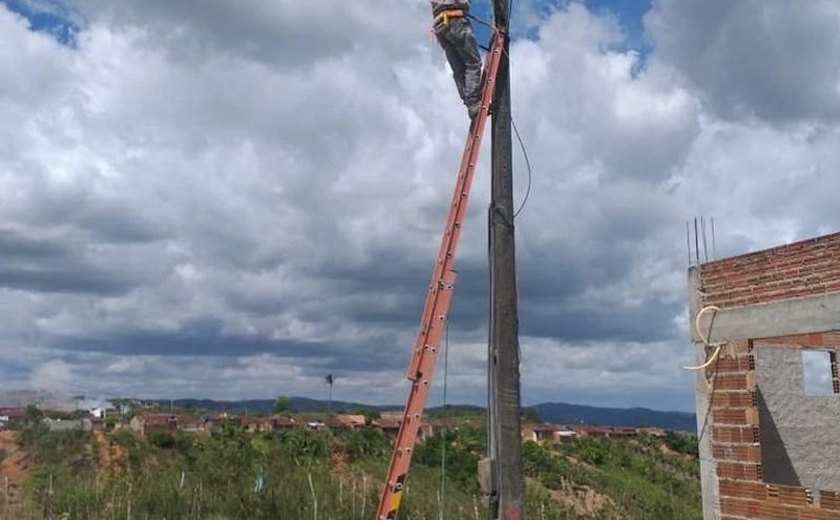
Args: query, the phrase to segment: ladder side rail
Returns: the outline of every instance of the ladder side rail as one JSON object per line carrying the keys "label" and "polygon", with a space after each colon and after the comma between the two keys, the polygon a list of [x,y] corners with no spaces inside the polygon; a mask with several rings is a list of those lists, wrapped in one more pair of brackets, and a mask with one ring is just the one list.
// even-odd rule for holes
{"label": "ladder side rail", "polygon": [[488,54],[486,67],[487,79],[482,94],[482,110],[476,118],[475,124],[471,125],[466,145],[462,157],[450,208],[445,224],[443,236],[429,286],[429,291],[424,308],[411,362],[406,377],[413,381],[417,379],[417,369],[419,365],[419,357],[425,352],[423,348],[428,342],[424,341],[425,331],[430,325],[430,321],[440,288],[444,273],[452,268],[461,230],[460,224],[464,218],[470,189],[477,163],[486,120],[495,90],[495,78],[504,42],[504,34],[496,33],[491,50]]}
{"label": "ladder side rail", "polygon": [[455,284],[456,275],[453,266],[461,231],[461,225],[466,213],[468,199],[479,155],[483,132],[495,92],[495,84],[505,38],[503,33],[497,32],[486,60],[486,77],[482,92],[482,109],[470,127],[438,256],[436,260],[407,377],[412,383],[395,443],[377,515],[377,520],[394,520],[400,505],[403,487],[419,431],[420,421],[426,402],[437,355],[442,338]]}
{"label": "ladder side rail", "polygon": [[467,146],[463,157],[450,212],[444,230],[444,235],[430,286],[430,295],[427,299],[428,313],[424,312],[421,328],[417,338],[411,364],[407,374],[408,379],[415,381],[421,374],[416,370],[422,365],[422,360],[431,349],[424,348],[429,344],[426,340],[429,330],[440,318],[442,313],[434,311],[441,291],[444,287],[443,278],[445,273],[451,270],[461,231],[460,225],[466,213],[466,204],[477,160],[488,108],[495,89],[494,80],[504,39],[500,33],[494,43],[495,51],[488,56],[488,60],[493,57],[498,58],[489,62],[490,79],[485,85],[483,100],[484,110],[476,123],[475,128],[471,127]]}
{"label": "ladder side rail", "polygon": [[[499,33],[489,57],[488,69],[491,74],[485,86],[482,102],[484,109],[476,123],[475,128],[471,127],[467,145],[462,160],[451,209],[444,230],[444,235],[430,286],[431,296],[427,298],[428,316],[424,314],[416,346],[423,347],[422,336],[432,324],[431,315],[439,314],[431,312],[434,308],[441,288],[444,274],[452,268],[461,230],[461,224],[466,212],[466,204],[477,161],[488,108],[495,91],[494,81],[505,37]],[[412,369],[419,366],[419,361],[428,350],[422,348],[415,349],[412,366],[406,376],[412,380],[416,380],[416,371]],[[495,56],[496,60],[489,60]]]}
{"label": "ladder side rail", "polygon": [[[443,275],[451,265],[452,251],[452,236],[453,222],[458,221],[458,209],[462,204],[464,190],[470,188],[464,185],[467,177],[464,172],[466,166],[471,164],[472,151],[476,146],[476,140],[471,125],[467,140],[462,156],[452,200],[443,231],[443,235],[432,273],[428,289],[430,294],[427,296],[422,314],[420,326],[415,346],[414,354],[418,353],[418,347],[422,347],[425,342],[423,338],[428,327],[437,300],[438,292],[442,287],[441,282]],[[413,361],[407,371],[407,378],[413,381],[416,377],[417,363]],[[411,360],[420,359],[415,354]]]}
{"label": "ladder side rail", "polygon": [[[446,273],[452,270],[458,241],[460,237],[460,225],[463,219],[466,200],[466,193],[471,188],[466,181],[472,179],[472,174],[466,175],[461,173],[455,188],[455,195],[445,227],[444,235],[429,285],[429,294],[426,300],[419,330],[415,343],[411,360],[405,377],[414,382],[423,376],[423,372],[420,368],[424,357],[434,342],[429,336],[430,330],[441,314],[439,307],[439,301],[446,289],[444,277]],[[466,156],[464,162],[469,161],[471,153]],[[469,148],[474,148],[474,140]]]}

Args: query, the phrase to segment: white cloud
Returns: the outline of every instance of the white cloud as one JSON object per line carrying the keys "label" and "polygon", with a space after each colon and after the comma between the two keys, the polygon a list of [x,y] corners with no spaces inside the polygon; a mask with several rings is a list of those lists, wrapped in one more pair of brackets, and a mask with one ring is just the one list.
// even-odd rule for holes
{"label": "white cloud", "polygon": [[[344,399],[400,403],[405,385],[403,377],[467,123],[441,52],[427,37],[427,5],[417,0],[396,11],[387,0],[327,1],[304,16],[295,2],[252,2],[250,9],[223,3],[83,1],[78,4],[88,22],[70,50],[0,6],[0,340],[0,376],[21,385],[31,370],[40,384],[60,372],[90,395],[268,397],[277,393],[324,395],[323,375],[335,373]],[[839,158],[831,55],[812,52],[821,41],[830,49],[837,38],[820,30],[809,32],[802,51],[808,70],[821,73],[809,85],[769,84],[767,67],[737,75],[717,39],[753,28],[740,10],[723,3],[708,4],[703,23],[687,28],[696,2],[660,1],[646,20],[656,50],[644,59],[633,51],[611,50],[624,38],[615,20],[596,16],[576,2],[539,20],[535,39],[515,41],[512,48],[514,114],[535,168],[531,197],[517,224],[526,401],[557,399],[691,409],[690,384],[678,367],[686,362],[684,220],[700,212],[716,216],[718,253],[726,255],[832,230]],[[481,401],[486,264],[485,222],[489,151],[485,149],[458,261],[459,285],[453,308],[451,399]],[[788,25],[768,6],[768,20],[790,38],[835,12],[829,3],[817,2],[798,9]],[[516,200],[525,194],[524,162],[517,156]],[[747,57],[761,50],[761,40],[737,44]],[[790,64],[776,52],[768,64]],[[699,58],[688,42],[704,42]]]}
{"label": "white cloud", "polygon": [[30,376],[30,382],[33,389],[54,392],[70,393],[74,379],[73,368],[67,363],[60,360],[54,360],[46,363],[34,369]]}
{"label": "white cloud", "polygon": [[835,88],[840,75],[835,61],[827,58],[840,50],[840,35],[837,30],[840,19],[840,4],[832,0],[764,2],[760,0],[733,2],[725,0],[662,0],[655,2],[656,7],[646,18],[646,23],[656,43],[656,56],[682,73],[712,112],[737,120],[753,117],[781,124],[794,123],[804,120],[837,121],[840,114],[840,95]]}

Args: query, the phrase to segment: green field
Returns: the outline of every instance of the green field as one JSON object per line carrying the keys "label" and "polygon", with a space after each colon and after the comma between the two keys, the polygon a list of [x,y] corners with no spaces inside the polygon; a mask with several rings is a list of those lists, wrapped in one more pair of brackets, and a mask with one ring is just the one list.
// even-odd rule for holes
{"label": "green field", "polygon": [[[374,514],[390,449],[389,440],[371,426],[350,430],[316,432],[300,430],[277,434],[252,434],[227,425],[210,435],[155,433],[145,439],[125,430],[99,436],[82,432],[50,432],[37,420],[21,425],[16,438],[29,457],[27,476],[18,502],[10,505],[11,517],[36,520],[261,519],[370,520]],[[660,438],[645,435],[629,439],[582,439],[566,444],[524,442],[523,457],[527,480],[527,518],[544,520],[589,518],[606,519],[692,519],[701,517],[695,438],[676,433]],[[401,519],[485,519],[487,515],[475,476],[476,464],[486,445],[483,432],[471,424],[455,421],[456,426],[440,431],[417,448],[401,511]]]}

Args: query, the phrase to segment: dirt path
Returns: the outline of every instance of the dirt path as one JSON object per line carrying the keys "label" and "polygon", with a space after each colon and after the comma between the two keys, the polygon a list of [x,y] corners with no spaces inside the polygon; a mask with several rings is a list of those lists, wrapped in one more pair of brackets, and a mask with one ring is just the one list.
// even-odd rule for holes
{"label": "dirt path", "polygon": [[19,515],[22,496],[22,486],[28,474],[28,461],[25,453],[20,449],[15,440],[15,436],[13,431],[2,430],[0,434],[0,450],[4,455],[0,461],[0,520],[11,520]]}
{"label": "dirt path", "polygon": [[118,472],[124,467],[127,453],[123,446],[110,442],[105,434],[101,431],[95,431],[94,436],[98,446],[99,460],[99,470],[108,473]]}

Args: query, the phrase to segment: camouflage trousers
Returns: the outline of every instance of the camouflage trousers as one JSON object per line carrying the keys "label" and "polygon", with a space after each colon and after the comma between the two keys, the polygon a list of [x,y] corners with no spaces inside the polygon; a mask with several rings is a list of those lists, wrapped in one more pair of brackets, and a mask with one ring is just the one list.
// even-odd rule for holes
{"label": "camouflage trousers", "polygon": [[435,25],[434,30],[437,39],[444,50],[453,73],[460,97],[466,105],[470,106],[480,101],[481,95],[480,90],[481,72],[482,64],[474,32],[467,17],[449,18],[447,23],[440,22]]}

